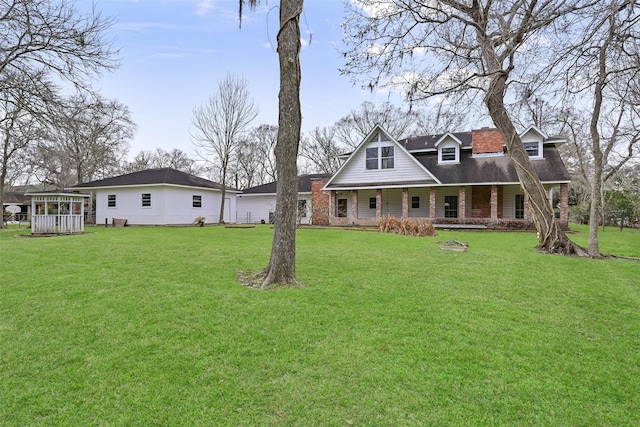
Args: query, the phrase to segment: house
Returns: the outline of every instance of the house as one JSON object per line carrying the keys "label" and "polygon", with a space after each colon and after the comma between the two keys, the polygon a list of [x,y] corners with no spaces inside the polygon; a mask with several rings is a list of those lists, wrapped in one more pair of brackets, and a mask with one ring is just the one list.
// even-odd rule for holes
{"label": "house", "polygon": [[3,194],[2,209],[3,213],[5,211],[11,214],[9,218],[9,222],[30,221],[31,198],[22,191],[8,191]]}
{"label": "house", "polygon": [[[275,210],[276,196],[276,182],[272,182],[244,190],[237,197],[237,221],[240,223],[272,223]],[[312,201],[312,187],[315,183],[320,182],[320,189],[331,175],[326,174],[310,174],[298,176],[298,210],[299,222],[302,224],[311,224],[314,213]],[[316,202],[315,206],[320,205]]]}
{"label": "house", "polygon": [[[499,130],[486,128],[465,132],[415,137],[397,141],[380,126],[376,126],[347,158],[338,171],[325,182],[311,197],[327,205],[326,216],[317,220],[333,225],[375,225],[382,215],[391,215],[397,218],[425,218],[437,225],[489,227],[494,228],[534,228],[526,196],[522,189]],[[534,168],[547,192],[550,203],[557,199],[560,226],[568,227],[568,187],[570,177],[557,149],[565,141],[561,138],[548,136],[534,125],[522,132],[521,136]]]}
{"label": "house", "polygon": [[[110,223],[115,219],[127,219],[127,224],[138,225],[179,225],[192,224],[197,217],[204,216],[206,223],[217,223],[219,218],[223,187],[219,184],[184,172],[169,168],[161,168],[141,171],[105,179],[79,184],[69,189],[95,192],[96,202],[96,224]],[[225,197],[224,222],[236,222],[236,197],[238,190],[227,187]]]}

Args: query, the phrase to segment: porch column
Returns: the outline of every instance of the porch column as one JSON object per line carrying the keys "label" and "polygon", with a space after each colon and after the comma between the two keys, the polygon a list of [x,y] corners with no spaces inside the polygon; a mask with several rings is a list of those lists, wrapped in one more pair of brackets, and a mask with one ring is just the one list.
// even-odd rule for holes
{"label": "porch column", "polygon": [[376,219],[379,221],[382,215],[382,190],[377,188],[376,193]]}
{"label": "porch column", "polygon": [[357,219],[358,217],[358,194],[357,190],[351,190],[351,197],[352,211],[352,215],[351,215],[353,219]]}
{"label": "porch column", "polygon": [[568,227],[568,216],[569,212],[568,207],[568,184],[560,184],[560,224],[564,227]]}
{"label": "porch column", "polygon": [[408,188],[403,188],[402,191],[402,218],[404,219],[408,218],[408,209],[409,211],[408,202]]}
{"label": "porch column", "polygon": [[498,186],[494,184],[494,185],[491,186],[490,203],[490,218],[492,223],[493,223],[497,222],[498,218]]}
{"label": "porch column", "polygon": [[461,186],[460,188],[459,186],[458,207],[458,219],[462,219],[462,220],[466,219],[466,213],[465,209],[466,205],[466,188],[465,186]]}
{"label": "porch column", "polygon": [[329,202],[328,203],[329,224],[330,224],[334,221],[333,220],[335,217],[336,199],[337,195],[335,190],[330,190]]}
{"label": "porch column", "polygon": [[436,188],[434,187],[430,187],[429,206],[430,207],[429,211],[429,215],[431,219],[435,219],[436,215]]}

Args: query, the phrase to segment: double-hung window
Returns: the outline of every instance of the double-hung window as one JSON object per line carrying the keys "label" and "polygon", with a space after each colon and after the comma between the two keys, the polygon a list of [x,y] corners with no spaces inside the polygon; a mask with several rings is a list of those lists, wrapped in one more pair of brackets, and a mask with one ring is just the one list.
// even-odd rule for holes
{"label": "double-hung window", "polygon": [[367,148],[366,151],[366,168],[367,170],[371,170],[378,169],[378,148],[376,147],[374,148]]}
{"label": "double-hung window", "polygon": [[411,208],[414,209],[419,209],[420,207],[420,197],[418,196],[412,196],[411,199]]}
{"label": "double-hung window", "polygon": [[201,208],[202,206],[202,196],[200,195],[193,195],[192,200],[192,207],[195,208]]}
{"label": "double-hung window", "polygon": [[116,206],[116,195],[114,194],[109,194],[108,197],[108,201],[107,206],[110,208],[115,208]]}
{"label": "double-hung window", "polygon": [[374,147],[366,149],[366,170],[389,169],[394,169],[395,165],[395,151],[393,146],[386,146],[382,147]]}
{"label": "double-hung window", "polygon": [[540,151],[539,142],[535,141],[531,142],[524,142],[524,145],[529,157],[540,157]]}

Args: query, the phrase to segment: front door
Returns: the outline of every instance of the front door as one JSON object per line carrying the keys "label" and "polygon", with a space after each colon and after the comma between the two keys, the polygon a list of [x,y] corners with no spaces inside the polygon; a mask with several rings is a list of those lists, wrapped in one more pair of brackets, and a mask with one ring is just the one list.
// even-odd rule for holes
{"label": "front door", "polygon": [[338,199],[337,204],[337,217],[347,217],[347,209],[348,211],[347,203],[347,199]]}

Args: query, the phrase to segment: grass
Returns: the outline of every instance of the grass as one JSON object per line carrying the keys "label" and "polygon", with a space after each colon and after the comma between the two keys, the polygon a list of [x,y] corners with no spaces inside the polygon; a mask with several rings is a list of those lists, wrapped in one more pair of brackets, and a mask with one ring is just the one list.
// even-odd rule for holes
{"label": "grass", "polygon": [[[498,426],[634,426],[640,424],[640,262],[621,259],[597,260],[538,255],[534,233],[442,232],[435,238],[419,238],[359,231],[302,229],[298,233],[298,277],[306,288],[259,292],[239,285],[235,277],[240,270],[259,270],[268,263],[272,231],[267,225],[250,229],[215,227],[164,228],[158,227],[90,228],[85,235],[48,238],[13,238],[20,230],[0,231],[0,424],[4,426],[49,425],[84,425],[361,426]],[[640,257],[640,231],[608,229],[601,236],[602,251],[630,257]],[[436,242],[454,239],[470,243],[468,252],[441,251]],[[572,239],[586,245],[586,228],[576,226]]]}

